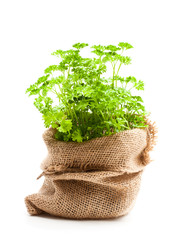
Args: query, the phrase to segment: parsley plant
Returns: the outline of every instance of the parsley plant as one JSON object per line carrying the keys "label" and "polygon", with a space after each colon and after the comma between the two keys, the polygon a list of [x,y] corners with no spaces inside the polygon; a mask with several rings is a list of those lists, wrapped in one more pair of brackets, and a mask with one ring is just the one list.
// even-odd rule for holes
{"label": "parsley plant", "polygon": [[[30,95],[36,95],[34,104],[41,114],[46,128],[51,127],[56,129],[55,138],[62,141],[75,141],[80,142],[95,138],[113,134],[122,131],[135,128],[143,128],[147,126],[145,120],[146,113],[142,98],[132,94],[133,89],[140,90],[144,90],[144,83],[140,80],[138,81],[134,76],[124,77],[119,76],[119,71],[122,65],[127,65],[131,63],[131,58],[123,55],[126,50],[133,48],[129,43],[120,42],[117,46],[111,45],[104,46],[100,45],[91,46],[92,58],[85,58],[80,55],[81,49],[87,47],[89,44],[81,43],[74,44],[72,49],[66,51],[62,50],[57,50],[51,54],[59,58],[58,64],[50,66],[44,70],[44,75],[25,91]],[[108,77],[102,76],[107,71],[108,65],[112,65],[112,76]]]}

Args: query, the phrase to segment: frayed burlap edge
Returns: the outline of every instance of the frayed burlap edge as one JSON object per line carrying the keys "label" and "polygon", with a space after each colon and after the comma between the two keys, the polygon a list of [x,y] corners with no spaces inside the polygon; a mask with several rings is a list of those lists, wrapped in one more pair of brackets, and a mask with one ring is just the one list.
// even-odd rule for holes
{"label": "frayed burlap edge", "polygon": [[[147,134],[147,145],[143,151],[142,151],[140,159],[141,163],[145,166],[149,164],[149,163],[153,161],[150,156],[150,151],[152,151],[156,144],[157,138],[158,128],[157,130],[156,122],[153,122],[147,118],[146,119],[146,125],[149,125],[143,130],[146,130]],[[63,164],[65,165],[51,165],[46,168],[37,178],[38,179],[43,176],[61,172],[61,173],[68,172],[82,172],[92,170],[96,171],[97,169],[92,167],[89,163],[85,164],[86,163],[80,163],[80,164],[77,168],[73,167],[74,162],[70,163],[67,163],[67,162]],[[97,170],[101,171],[108,170],[106,164],[104,167],[102,166]],[[44,132],[43,137],[47,139],[46,134],[46,132]],[[95,139],[92,139],[91,138],[92,144]],[[107,136],[102,136],[107,138],[109,137]],[[51,129],[54,131],[55,131],[55,129]],[[128,131],[132,131],[130,130],[125,130]],[[118,134],[120,133],[115,133]]]}
{"label": "frayed burlap edge", "polygon": [[143,164],[145,166],[151,162],[153,161],[150,156],[150,150],[151,152],[154,148],[157,142],[157,137],[158,129],[156,125],[156,122],[152,122],[151,120],[147,119],[146,120],[146,124],[149,126],[146,128],[147,132],[147,145],[146,147],[141,154],[141,161]]}

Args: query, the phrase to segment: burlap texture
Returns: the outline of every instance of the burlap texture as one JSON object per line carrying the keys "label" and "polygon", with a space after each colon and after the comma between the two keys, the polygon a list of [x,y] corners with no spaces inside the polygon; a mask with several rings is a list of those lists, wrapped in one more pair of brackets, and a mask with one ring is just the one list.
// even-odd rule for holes
{"label": "burlap texture", "polygon": [[140,185],[141,175],[145,166],[150,162],[149,151],[153,148],[155,137],[155,128],[150,124],[148,129],[136,129],[124,131],[110,136],[106,136],[90,140],[82,143],[57,141],[54,137],[55,130],[51,128],[45,131],[43,135],[44,140],[48,149],[48,155],[41,165],[45,179],[43,185],[38,193],[27,196],[25,201],[29,214],[36,215],[46,212],[52,215],[68,218],[79,219],[102,219],[119,217],[128,213],[134,205]]}

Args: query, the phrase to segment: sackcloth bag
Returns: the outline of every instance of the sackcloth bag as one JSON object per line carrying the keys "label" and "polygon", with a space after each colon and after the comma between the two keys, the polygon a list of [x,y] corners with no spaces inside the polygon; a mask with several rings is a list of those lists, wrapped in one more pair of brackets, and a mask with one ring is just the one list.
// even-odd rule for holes
{"label": "sackcloth bag", "polygon": [[93,139],[81,143],[75,142],[69,142],[59,141],[54,138],[55,129],[49,128],[43,133],[43,138],[48,150],[48,155],[41,164],[42,174],[38,177],[45,176],[44,182],[39,192],[25,197],[25,204],[30,215],[38,215],[42,213],[47,213],[55,216],[74,219],[102,219],[115,218],[127,214],[133,208],[140,186],[141,176],[146,165],[151,161],[149,154],[155,144],[156,130],[152,124],[149,124],[149,127],[144,129],[137,129],[128,130],[111,135]]}

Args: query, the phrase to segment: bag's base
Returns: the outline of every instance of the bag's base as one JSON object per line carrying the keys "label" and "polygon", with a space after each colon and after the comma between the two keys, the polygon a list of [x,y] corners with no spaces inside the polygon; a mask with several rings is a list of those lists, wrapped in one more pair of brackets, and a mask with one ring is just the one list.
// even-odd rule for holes
{"label": "bag's base", "polygon": [[45,180],[42,187],[38,193],[30,195],[25,198],[26,207],[30,215],[38,215],[43,213],[47,213],[54,216],[62,217],[72,219],[110,219],[119,217],[127,214],[131,210],[134,205],[136,198],[140,185],[142,170],[141,172],[129,174],[125,174],[117,176],[103,176],[100,182],[100,178],[99,183],[82,180],[68,180],[60,179],[61,175],[46,176]]}

